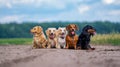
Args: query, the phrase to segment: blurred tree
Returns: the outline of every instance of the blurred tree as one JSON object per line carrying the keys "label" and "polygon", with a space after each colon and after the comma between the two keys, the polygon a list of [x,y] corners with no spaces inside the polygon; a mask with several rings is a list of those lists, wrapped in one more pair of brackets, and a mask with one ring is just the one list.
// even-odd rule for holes
{"label": "blurred tree", "polygon": [[75,23],[74,24],[78,25],[79,29],[77,32],[77,34],[80,34],[82,29],[85,25],[91,25],[96,28],[98,34],[99,33],[103,34],[104,33],[105,34],[114,32],[115,34],[115,32],[120,33],[120,23],[112,23],[108,21],[103,21],[105,22],[100,21],[90,22],[76,22],[78,21],[74,22],[68,22],[70,21],[61,22],[63,21],[60,21],[56,22],[45,22],[41,23],[33,22],[24,22],[20,24],[18,24],[15,22],[14,22],[7,24],[0,24],[0,38],[27,38],[32,37],[31,32],[30,34],[30,29],[37,25],[37,26],[41,26],[43,29],[45,34],[45,30],[50,27],[55,27],[56,28],[61,27],[65,27],[69,24]]}

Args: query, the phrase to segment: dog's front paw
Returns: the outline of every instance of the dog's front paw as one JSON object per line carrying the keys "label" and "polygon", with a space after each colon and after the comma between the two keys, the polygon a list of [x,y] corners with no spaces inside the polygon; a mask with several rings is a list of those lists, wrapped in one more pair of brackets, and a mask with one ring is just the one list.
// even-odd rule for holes
{"label": "dog's front paw", "polygon": [[90,48],[91,50],[95,50],[95,48]]}
{"label": "dog's front paw", "polygon": [[64,45],[63,47],[65,50],[66,46],[66,45]]}
{"label": "dog's front paw", "polygon": [[78,50],[82,48],[80,47],[75,48]]}
{"label": "dog's front paw", "polygon": [[65,47],[65,49],[68,49],[68,47]]}
{"label": "dog's front paw", "polygon": [[49,49],[51,47],[46,47]]}
{"label": "dog's front paw", "polygon": [[37,49],[37,47],[32,47],[32,49]]}
{"label": "dog's front paw", "polygon": [[58,46],[55,47],[59,49],[60,49],[60,48],[59,44]]}

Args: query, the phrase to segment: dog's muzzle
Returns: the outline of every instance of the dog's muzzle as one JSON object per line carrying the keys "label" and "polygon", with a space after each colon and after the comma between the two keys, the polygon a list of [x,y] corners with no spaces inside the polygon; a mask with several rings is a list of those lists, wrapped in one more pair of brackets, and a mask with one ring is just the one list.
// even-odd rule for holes
{"label": "dog's muzzle", "polygon": [[65,33],[63,33],[59,36],[63,39],[65,38]]}
{"label": "dog's muzzle", "polygon": [[96,35],[98,33],[94,32],[93,31],[93,35]]}
{"label": "dog's muzzle", "polygon": [[49,37],[50,39],[54,39],[55,36],[52,32]]}
{"label": "dog's muzzle", "polygon": [[75,31],[71,31],[71,34],[74,35],[75,35]]}
{"label": "dog's muzzle", "polygon": [[64,33],[60,34],[62,35],[66,34]]}

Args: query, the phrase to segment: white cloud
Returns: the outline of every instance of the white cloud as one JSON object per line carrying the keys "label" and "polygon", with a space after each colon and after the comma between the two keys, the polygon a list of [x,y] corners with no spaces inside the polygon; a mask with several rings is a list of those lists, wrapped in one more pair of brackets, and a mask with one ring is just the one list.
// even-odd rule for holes
{"label": "white cloud", "polygon": [[12,16],[8,16],[0,17],[0,22],[4,23],[8,23],[13,21],[17,21],[18,23],[22,21],[22,19],[26,17],[25,15],[10,15]]}
{"label": "white cloud", "polygon": [[119,5],[120,5],[120,0],[115,0],[114,3],[114,4]]}
{"label": "white cloud", "polygon": [[37,0],[12,0],[12,4],[22,4],[20,5],[25,4],[29,4],[33,3],[35,3],[33,2]]}
{"label": "white cloud", "polygon": [[82,14],[90,10],[90,6],[86,5],[80,5],[78,8],[78,9],[80,13],[81,14]]}
{"label": "white cloud", "polygon": [[0,0],[0,7],[5,7],[12,8],[12,6],[16,6],[15,7],[18,5],[22,5],[20,6],[26,5],[36,7],[44,7],[42,6],[47,7],[49,8],[50,6],[51,8],[64,9],[65,8],[67,4],[66,5],[67,2],[60,0]]}
{"label": "white cloud", "polygon": [[12,8],[12,6],[9,2],[7,4],[6,2],[6,6],[9,8]]}
{"label": "white cloud", "polygon": [[[100,1],[93,1],[93,0],[0,0],[0,7],[3,7],[3,8],[6,7],[12,10],[10,12],[6,13],[6,14],[4,12],[1,13],[2,14],[2,17],[0,16],[0,20],[1,22],[17,21],[17,22],[20,22],[20,21],[38,21],[41,22],[41,21],[59,21],[59,20],[66,21],[68,20],[68,21],[77,20],[79,21],[79,20],[85,20],[85,21],[88,20],[89,21],[89,20],[102,20],[102,19],[104,20],[106,19],[109,18],[111,20],[112,20],[110,17],[115,17],[116,18],[116,15],[118,17],[118,14],[120,16],[120,10],[112,10],[112,9],[114,9],[114,6],[116,7],[115,9],[120,9],[118,7],[120,5],[120,0],[100,0]],[[32,8],[37,8],[37,9],[45,8],[45,9],[53,9],[53,12],[49,13],[51,15],[45,14],[45,13],[39,12],[39,14],[37,14],[35,17],[36,12],[35,14],[29,14],[29,12],[27,13],[28,15],[12,15],[12,16],[9,16],[9,15],[11,15],[11,12],[12,14],[23,14],[24,12],[22,12],[22,10],[25,10],[21,8],[20,8],[21,11],[18,11],[18,10],[14,9],[14,6],[16,8],[18,7],[19,8],[19,7],[25,7],[26,8],[28,7],[29,8],[30,7],[32,11]],[[56,9],[66,9],[64,10],[63,11],[62,10],[57,12]],[[54,11],[56,11],[55,13],[53,13]],[[116,5],[118,5],[117,7]],[[11,8],[13,8],[13,10]],[[112,11],[110,11],[111,9]],[[27,12],[25,11],[25,13]],[[8,16],[6,16],[7,14]],[[107,16],[107,18],[105,18]],[[91,16],[94,15],[94,16]],[[38,13],[38,12],[36,11]],[[101,1],[101,2],[100,2]],[[91,3],[92,2],[92,3]],[[103,3],[104,3],[104,4]],[[106,6],[107,5],[107,6]],[[111,7],[112,6],[112,7]],[[5,14],[5,15],[4,15]],[[28,15],[29,15],[29,16]]]}
{"label": "white cloud", "polygon": [[[78,4],[92,1],[90,0],[0,0],[0,7],[6,7],[7,6],[9,8],[20,6],[24,6],[23,7],[27,5],[28,6],[36,7],[39,8],[43,7],[50,8],[60,9],[64,9],[68,6],[70,5],[77,6],[78,6]],[[85,9],[86,11],[86,8]]]}
{"label": "white cloud", "polygon": [[102,2],[106,4],[110,4],[114,3],[115,0],[102,0]]}
{"label": "white cloud", "polygon": [[101,1],[105,4],[107,4],[110,5],[108,4],[120,5],[120,0],[103,0]]}
{"label": "white cloud", "polygon": [[36,4],[36,6],[41,7],[51,8],[62,9],[66,8],[66,3],[65,5],[64,1],[58,0],[39,0],[35,2]]}
{"label": "white cloud", "polygon": [[120,10],[113,10],[108,13],[110,15],[120,16]]}
{"label": "white cloud", "polygon": [[[52,16],[51,17],[46,16],[46,17],[42,17],[38,15],[33,15],[33,16],[30,16],[30,15],[8,15],[8,16],[3,16],[3,17],[0,17],[0,23],[10,23],[10,22],[14,22],[14,21],[18,23],[22,23],[23,21],[34,21],[35,22],[53,21],[53,20],[56,20],[54,19],[55,17]],[[52,17],[52,18],[51,17]]]}
{"label": "white cloud", "polygon": [[6,7],[11,8],[11,6],[10,2],[8,2],[5,0],[0,0],[0,7]]}
{"label": "white cloud", "polygon": [[[84,0],[0,0],[0,8],[2,6],[2,7],[5,7],[6,6],[6,4],[9,4],[9,7],[8,8],[12,6],[12,7],[17,7],[17,5],[21,5],[21,6],[24,6],[25,5],[25,6],[28,5],[28,6],[39,7],[39,8],[44,6],[44,7],[48,7],[48,8],[51,7],[51,8],[62,9],[66,8],[66,6],[68,6],[68,3],[69,5],[71,4],[71,5],[77,5],[78,3],[83,3],[83,2],[86,2],[91,0],[86,0],[84,1]],[[10,5],[12,5],[10,6]]]}

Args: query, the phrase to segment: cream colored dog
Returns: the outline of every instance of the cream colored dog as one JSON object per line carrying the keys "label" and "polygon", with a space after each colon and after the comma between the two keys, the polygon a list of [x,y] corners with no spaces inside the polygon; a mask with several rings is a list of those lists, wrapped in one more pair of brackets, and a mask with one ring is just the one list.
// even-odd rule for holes
{"label": "cream colored dog", "polygon": [[48,41],[47,39],[48,42],[47,43],[48,47],[46,48],[61,48],[58,46],[57,39],[57,32],[56,28],[48,28],[46,31],[47,37]]}
{"label": "cream colored dog", "polygon": [[60,45],[60,48],[65,48],[66,46],[66,40],[65,42],[67,32],[65,27],[59,27],[58,30],[58,45]]}
{"label": "cream colored dog", "polygon": [[30,30],[31,32],[32,34],[33,32],[33,48],[46,48],[47,41],[45,36],[43,32],[43,30],[41,26],[34,26],[36,27],[32,27],[34,28]]}

